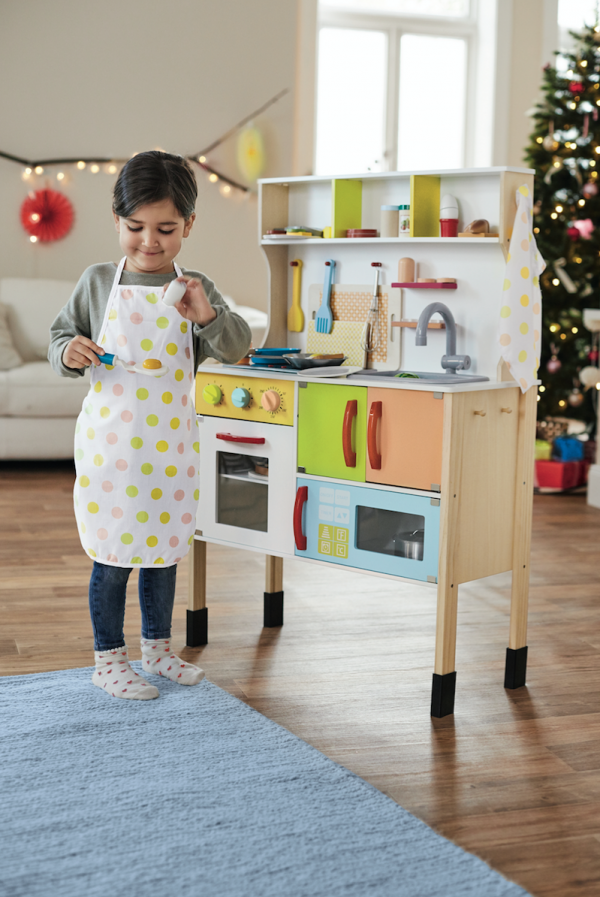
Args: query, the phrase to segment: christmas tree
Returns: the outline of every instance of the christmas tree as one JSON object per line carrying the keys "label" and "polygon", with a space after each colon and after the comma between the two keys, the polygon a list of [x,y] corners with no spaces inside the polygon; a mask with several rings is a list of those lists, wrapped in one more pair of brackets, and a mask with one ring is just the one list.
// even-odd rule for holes
{"label": "christmas tree", "polygon": [[599,193],[600,145],[600,24],[572,34],[576,41],[575,52],[561,54],[568,65],[564,73],[549,65],[544,68],[543,97],[532,115],[536,125],[525,154],[526,162],[536,170],[535,181],[534,231],[538,247],[547,264],[541,279],[543,300],[542,341],[538,417],[555,416],[578,418],[594,426],[596,418],[597,391],[594,387],[594,372],[584,369],[598,366],[598,346],[583,325],[583,308],[598,308],[600,299],[600,197]]}

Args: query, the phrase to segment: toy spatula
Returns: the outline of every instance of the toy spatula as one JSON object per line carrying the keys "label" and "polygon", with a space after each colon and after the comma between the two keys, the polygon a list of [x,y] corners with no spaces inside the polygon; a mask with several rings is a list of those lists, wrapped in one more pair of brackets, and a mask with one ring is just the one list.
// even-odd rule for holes
{"label": "toy spatula", "polygon": [[128,363],[121,359],[116,354],[106,353],[104,355],[98,356],[101,363],[110,366],[119,365],[129,372],[133,372],[147,375],[155,377],[161,377],[169,372],[169,367],[165,366],[157,359],[147,359],[142,363]]}

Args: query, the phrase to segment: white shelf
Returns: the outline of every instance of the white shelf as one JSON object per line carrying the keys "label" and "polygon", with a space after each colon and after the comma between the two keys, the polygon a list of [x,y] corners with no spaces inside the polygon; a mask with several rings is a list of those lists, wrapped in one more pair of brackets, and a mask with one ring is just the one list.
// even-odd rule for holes
{"label": "white shelf", "polygon": [[325,246],[333,244],[343,245],[360,244],[367,244],[379,245],[383,243],[388,244],[413,243],[466,244],[472,244],[495,245],[499,243],[499,237],[481,238],[453,238],[431,237],[419,238],[399,237],[397,238],[315,238],[276,240],[261,239],[261,245],[266,246],[285,245],[309,245],[320,244]]}
{"label": "white shelf", "polygon": [[370,180],[407,179],[414,175],[420,176],[429,175],[444,177],[475,177],[485,175],[498,175],[505,172],[523,174],[535,174],[535,169],[507,166],[497,166],[488,168],[423,170],[403,171],[369,172],[365,173],[310,176],[301,176],[277,178],[269,178],[259,179],[258,184],[279,184],[286,185],[291,184],[316,183],[342,179],[347,180]]}

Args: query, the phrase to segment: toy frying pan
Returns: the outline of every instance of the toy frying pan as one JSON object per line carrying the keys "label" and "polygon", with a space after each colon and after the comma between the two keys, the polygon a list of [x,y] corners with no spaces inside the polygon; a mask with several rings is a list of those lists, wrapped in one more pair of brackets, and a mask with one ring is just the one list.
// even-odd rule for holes
{"label": "toy frying pan", "polygon": [[169,372],[169,367],[165,366],[157,359],[147,359],[142,363],[127,363],[114,354],[106,353],[104,355],[98,356],[101,363],[110,366],[119,365],[129,372],[134,372],[155,377],[161,377]]}

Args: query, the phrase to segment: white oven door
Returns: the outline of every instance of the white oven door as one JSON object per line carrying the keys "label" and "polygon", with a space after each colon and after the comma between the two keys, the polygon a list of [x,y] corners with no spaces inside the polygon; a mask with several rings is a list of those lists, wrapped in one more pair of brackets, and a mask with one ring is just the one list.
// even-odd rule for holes
{"label": "white oven door", "polygon": [[294,555],[292,516],[295,497],[296,453],[296,427],[203,416],[198,418],[200,450],[199,485],[200,496],[197,517],[197,527],[204,537],[276,553]]}

